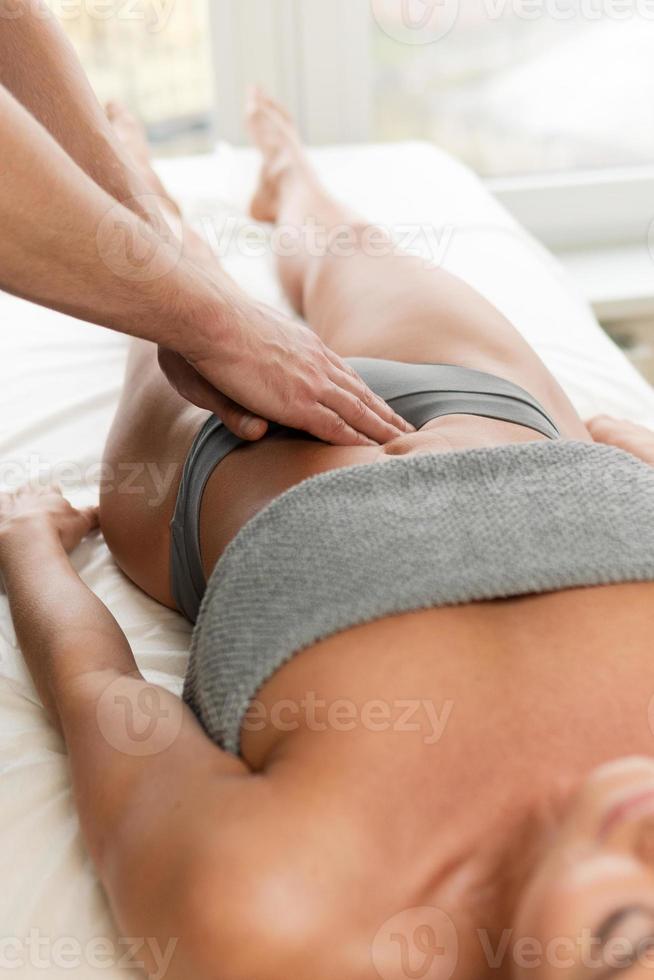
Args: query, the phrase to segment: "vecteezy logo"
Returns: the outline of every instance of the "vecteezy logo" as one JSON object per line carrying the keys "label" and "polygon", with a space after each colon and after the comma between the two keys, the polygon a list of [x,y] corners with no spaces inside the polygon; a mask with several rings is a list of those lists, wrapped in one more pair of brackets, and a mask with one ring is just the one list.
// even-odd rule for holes
{"label": "vecteezy logo", "polygon": [[375,20],[387,36],[401,43],[416,45],[430,44],[442,39],[453,29],[458,19],[460,0],[370,0]]}
{"label": "vecteezy logo", "polygon": [[[116,694],[113,702],[124,709],[125,729],[128,736],[131,741],[144,743],[152,738],[160,721],[170,718],[170,712],[162,707],[159,691],[154,688],[144,688],[139,691],[135,704],[128,696]],[[137,716],[145,721],[145,727],[139,727],[136,722]]]}
{"label": "vecteezy logo", "polygon": [[166,750],[175,742],[182,728],[184,713],[182,702],[162,689],[128,677],[120,677],[111,682],[100,697],[97,707],[97,720],[102,735],[113,748],[126,755],[139,757],[152,756]]}
{"label": "vecteezy logo", "polygon": [[372,949],[372,963],[381,980],[449,980],[456,968],[458,961],[458,938],[456,929],[451,919],[442,910],[432,907],[422,907],[403,911],[383,924],[374,939]]}
{"label": "vecteezy logo", "polygon": [[163,217],[167,205],[165,201],[155,195],[142,195],[124,204],[116,203],[104,216],[99,225],[96,238],[98,252],[105,265],[119,277],[132,282],[150,282],[168,275],[179,263],[183,251],[181,227],[174,230]]}

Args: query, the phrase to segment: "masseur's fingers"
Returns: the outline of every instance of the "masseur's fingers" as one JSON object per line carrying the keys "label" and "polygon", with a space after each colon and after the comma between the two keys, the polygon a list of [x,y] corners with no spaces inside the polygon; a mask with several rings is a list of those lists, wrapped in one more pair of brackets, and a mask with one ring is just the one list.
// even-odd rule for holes
{"label": "masseur's fingers", "polygon": [[323,391],[321,405],[330,410],[340,418],[344,424],[343,432],[349,437],[348,427],[359,433],[365,432],[371,437],[363,436],[366,445],[373,441],[379,444],[384,444],[395,438],[400,434],[397,428],[379,417],[373,409],[369,408],[361,398],[335,383],[331,383]]}
{"label": "masseur's fingers", "polygon": [[[335,356],[328,361],[327,379],[318,396],[319,400],[312,406],[307,406],[305,429],[324,441],[338,445],[361,445],[384,444],[403,432],[412,431],[412,427],[402,419],[381,399],[373,393],[350,367]],[[269,426],[264,420],[246,411],[234,401],[217,390],[191,365],[180,355],[164,348],[159,349],[159,363],[170,384],[185,399],[216,414],[235,435],[249,441],[255,441],[264,436]]]}
{"label": "masseur's fingers", "polygon": [[230,431],[244,440],[255,441],[263,437],[268,429],[268,422],[249,413],[235,402],[217,390],[179,354],[164,348],[159,348],[159,364],[164,374],[171,385],[184,399],[211,412],[221,419]]}
{"label": "masseur's fingers", "polygon": [[269,425],[265,420],[251,414],[227,397],[217,393],[215,397],[215,405],[214,414],[221,419],[229,430],[243,440],[254,442],[258,441],[266,435]]}
{"label": "masseur's fingers", "polygon": [[358,398],[373,412],[375,416],[388,423],[388,434],[381,441],[385,442],[389,439],[397,436],[398,432],[411,432],[415,431],[414,427],[391,408],[381,397],[377,395],[369,388],[351,365],[329,352],[329,356],[333,366],[330,376],[335,383]]}
{"label": "masseur's fingers", "polygon": [[343,416],[323,405],[317,405],[312,408],[311,415],[311,433],[317,438],[332,445],[351,446],[375,446],[379,444],[364,436],[345,422]]}

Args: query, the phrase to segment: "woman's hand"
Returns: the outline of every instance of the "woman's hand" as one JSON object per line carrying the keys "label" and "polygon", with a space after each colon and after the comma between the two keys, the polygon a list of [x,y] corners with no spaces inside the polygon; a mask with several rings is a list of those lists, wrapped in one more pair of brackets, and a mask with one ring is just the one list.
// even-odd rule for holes
{"label": "woman's hand", "polygon": [[98,507],[76,509],[64,498],[60,490],[53,486],[37,488],[28,485],[13,493],[0,493],[0,561],[14,543],[23,548],[28,547],[31,541],[49,539],[61,545],[68,553],[72,552],[91,531],[98,527]]}
{"label": "woman's hand", "polygon": [[616,447],[630,453],[650,465],[654,466],[654,432],[643,426],[625,420],[621,420],[602,415],[592,419],[587,423],[587,427],[594,441]]}

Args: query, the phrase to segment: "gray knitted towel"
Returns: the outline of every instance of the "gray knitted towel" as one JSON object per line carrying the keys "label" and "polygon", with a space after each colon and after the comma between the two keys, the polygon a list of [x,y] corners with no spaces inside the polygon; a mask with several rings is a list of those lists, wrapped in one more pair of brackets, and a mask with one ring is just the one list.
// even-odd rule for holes
{"label": "gray knitted towel", "polygon": [[212,739],[230,752],[238,753],[241,725],[251,699],[278,668],[298,652],[335,633],[389,615],[426,608],[593,585],[654,580],[654,470],[625,453],[609,447],[572,442],[536,442],[497,448],[392,458],[387,462],[327,472],[293,487],[250,521],[227,548],[211,577],[196,626],[184,695]]}

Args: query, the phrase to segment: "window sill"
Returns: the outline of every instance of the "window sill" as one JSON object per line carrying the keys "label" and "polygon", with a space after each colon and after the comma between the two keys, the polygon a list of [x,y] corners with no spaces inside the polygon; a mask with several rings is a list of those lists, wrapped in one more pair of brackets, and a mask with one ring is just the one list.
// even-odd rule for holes
{"label": "window sill", "polygon": [[654,319],[654,256],[646,245],[623,245],[558,251],[557,256],[592,305],[595,313],[601,322],[608,325],[638,320]]}

